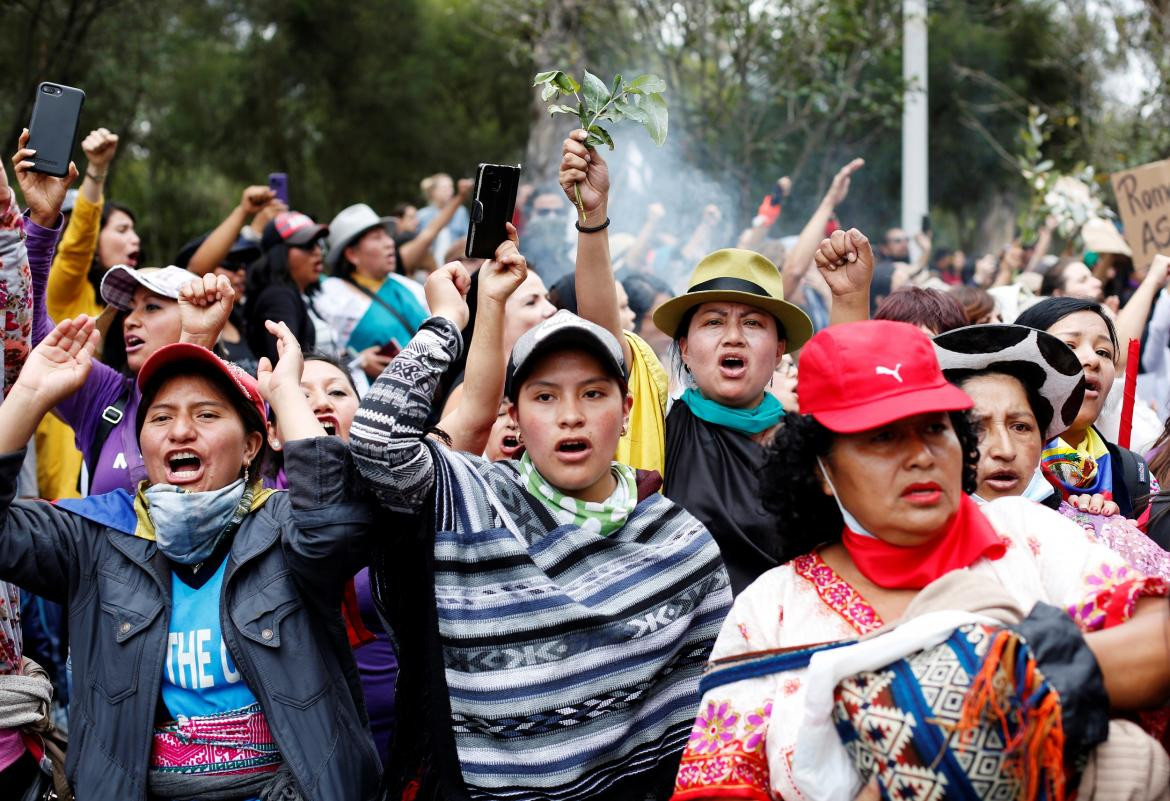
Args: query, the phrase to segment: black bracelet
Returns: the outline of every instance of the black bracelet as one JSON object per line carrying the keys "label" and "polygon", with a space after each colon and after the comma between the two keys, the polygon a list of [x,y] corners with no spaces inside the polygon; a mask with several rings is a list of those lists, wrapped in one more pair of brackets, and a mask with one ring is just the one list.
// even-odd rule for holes
{"label": "black bracelet", "polygon": [[610,219],[607,217],[604,223],[595,227],[582,227],[579,221],[575,222],[576,229],[581,233],[586,234],[597,233],[609,227],[610,223]]}

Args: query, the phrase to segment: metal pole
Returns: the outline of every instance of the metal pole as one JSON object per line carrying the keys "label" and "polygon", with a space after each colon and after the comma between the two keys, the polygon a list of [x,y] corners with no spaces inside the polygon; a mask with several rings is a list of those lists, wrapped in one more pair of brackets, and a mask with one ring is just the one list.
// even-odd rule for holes
{"label": "metal pole", "polygon": [[928,140],[928,61],[927,0],[903,0],[904,37],[903,42],[903,76],[905,84],[902,149],[902,227],[911,237],[921,229],[922,219],[929,211]]}

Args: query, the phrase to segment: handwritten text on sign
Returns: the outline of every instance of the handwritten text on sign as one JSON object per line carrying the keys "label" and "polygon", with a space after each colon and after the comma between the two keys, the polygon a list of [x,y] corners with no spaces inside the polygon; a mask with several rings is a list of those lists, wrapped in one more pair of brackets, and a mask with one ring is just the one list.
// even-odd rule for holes
{"label": "handwritten text on sign", "polygon": [[1114,173],[1111,178],[1127,241],[1132,249],[1135,267],[1140,270],[1146,269],[1158,253],[1170,253],[1170,159],[1152,163],[1127,171]]}

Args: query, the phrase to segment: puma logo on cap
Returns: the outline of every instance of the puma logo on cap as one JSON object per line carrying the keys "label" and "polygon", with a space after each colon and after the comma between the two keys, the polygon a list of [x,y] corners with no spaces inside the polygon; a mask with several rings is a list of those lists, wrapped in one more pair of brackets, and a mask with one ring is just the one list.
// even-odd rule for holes
{"label": "puma logo on cap", "polygon": [[903,380],[900,374],[901,363],[898,363],[893,369],[880,365],[875,367],[875,375],[885,375],[890,376],[897,380],[898,383],[903,383]]}

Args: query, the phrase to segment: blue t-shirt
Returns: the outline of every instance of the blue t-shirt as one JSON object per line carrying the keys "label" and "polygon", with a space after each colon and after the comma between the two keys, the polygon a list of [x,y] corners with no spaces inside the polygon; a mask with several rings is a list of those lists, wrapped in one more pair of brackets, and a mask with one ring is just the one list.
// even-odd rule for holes
{"label": "blue t-shirt", "polygon": [[172,604],[161,693],[164,702],[172,718],[212,715],[244,708],[256,703],[256,698],[246,685],[223,640],[220,615],[220,601],[224,576],[228,559],[224,558],[215,573],[199,588],[190,587],[172,573]]}

